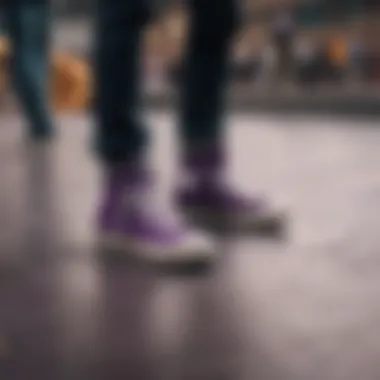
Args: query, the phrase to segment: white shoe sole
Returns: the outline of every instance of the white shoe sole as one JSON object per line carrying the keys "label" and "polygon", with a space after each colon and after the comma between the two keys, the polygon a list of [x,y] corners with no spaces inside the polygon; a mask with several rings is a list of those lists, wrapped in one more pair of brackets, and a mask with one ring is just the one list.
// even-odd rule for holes
{"label": "white shoe sole", "polygon": [[116,251],[147,262],[160,265],[173,264],[183,265],[193,263],[207,263],[212,261],[216,255],[216,251],[210,240],[202,235],[189,236],[186,240],[177,244],[163,245],[154,244],[131,237],[116,233],[102,233],[98,240],[99,244],[102,249]]}

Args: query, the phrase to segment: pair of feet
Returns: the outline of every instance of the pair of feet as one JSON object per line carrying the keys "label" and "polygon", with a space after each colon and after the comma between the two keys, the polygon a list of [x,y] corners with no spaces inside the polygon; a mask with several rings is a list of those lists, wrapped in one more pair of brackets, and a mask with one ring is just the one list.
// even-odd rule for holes
{"label": "pair of feet", "polygon": [[[213,241],[207,234],[191,228],[180,220],[170,219],[155,211],[151,204],[153,185],[151,175],[135,164],[123,164],[110,170],[107,174],[103,196],[99,213],[99,228],[106,248],[122,250],[154,263],[163,264],[173,263],[177,264],[208,261],[217,253]],[[275,228],[279,221],[279,215],[274,214],[262,200],[244,197],[220,182],[212,182],[206,183],[199,182],[178,189],[174,197],[175,209],[179,210],[179,215],[184,214],[184,220],[202,224],[205,228],[214,226],[233,228],[238,230],[253,231],[263,228]]]}

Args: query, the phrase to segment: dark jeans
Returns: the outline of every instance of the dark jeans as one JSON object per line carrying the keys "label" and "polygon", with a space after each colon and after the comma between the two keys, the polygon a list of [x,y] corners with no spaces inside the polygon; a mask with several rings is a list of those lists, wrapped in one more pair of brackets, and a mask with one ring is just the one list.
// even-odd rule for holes
{"label": "dark jeans", "polygon": [[48,51],[50,12],[50,7],[49,0],[0,0],[0,10],[3,11],[3,18],[5,31],[8,35],[12,48],[12,55],[10,66],[14,87],[27,118],[30,124],[31,134],[41,134],[51,131],[51,121],[48,103],[49,96],[47,87],[49,74],[48,66],[49,64]]}
{"label": "dark jeans", "polygon": [[[96,49],[95,58],[95,114],[97,122],[97,145],[103,159],[109,162],[113,162],[132,158],[139,154],[146,145],[147,137],[139,116],[140,62],[140,50],[142,33],[146,24],[151,19],[153,0],[98,0]],[[191,23],[187,53],[184,60],[180,108],[180,138],[184,145],[203,143],[219,143],[222,137],[221,123],[225,82],[228,64],[230,41],[237,22],[237,8],[234,0],[188,0]]]}

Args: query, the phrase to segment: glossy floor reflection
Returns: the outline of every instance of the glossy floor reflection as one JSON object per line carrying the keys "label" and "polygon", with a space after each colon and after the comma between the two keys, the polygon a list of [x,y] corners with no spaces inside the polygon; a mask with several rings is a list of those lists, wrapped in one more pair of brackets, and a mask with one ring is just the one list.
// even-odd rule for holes
{"label": "glossy floor reflection", "polygon": [[[20,122],[12,116],[2,116],[0,122],[0,379],[79,380],[151,380],[376,380],[380,378],[380,307],[378,302],[380,294],[380,179],[379,162],[380,130],[372,123],[360,124],[346,120],[311,120],[304,118],[232,117],[231,142],[231,178],[247,191],[262,191],[289,210],[289,235],[287,240],[240,239],[221,243],[221,257],[214,270],[201,276],[168,275],[129,262],[109,260],[98,252],[93,242],[92,218],[97,197],[99,174],[88,150],[90,135],[86,118],[68,116],[60,119],[60,139],[50,150],[28,146],[23,142]],[[153,114],[150,121],[155,122],[152,159],[161,175],[159,198],[164,203],[175,176],[175,149],[170,116]]]}

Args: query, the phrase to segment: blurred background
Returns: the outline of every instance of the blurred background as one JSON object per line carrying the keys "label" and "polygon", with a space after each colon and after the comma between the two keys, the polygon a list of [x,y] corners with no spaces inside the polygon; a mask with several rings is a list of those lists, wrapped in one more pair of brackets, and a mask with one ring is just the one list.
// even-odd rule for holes
{"label": "blurred background", "polygon": [[[240,92],[256,93],[271,92],[274,86],[277,91],[302,91],[327,89],[343,94],[348,91],[356,93],[366,93],[379,90],[380,84],[380,41],[378,37],[380,26],[380,2],[376,0],[244,0],[242,12],[242,26],[235,39],[233,63],[233,86]],[[152,92],[161,94],[166,91],[170,91],[178,76],[181,53],[185,41],[187,24],[185,8],[182,1],[165,1],[155,21],[146,32],[146,46],[144,59],[147,76],[147,88]],[[93,0],[56,0],[57,27],[56,36],[58,46],[72,51],[81,56],[87,57],[90,49],[90,20],[93,10]]]}
{"label": "blurred background", "polygon": [[[231,96],[237,105],[262,106],[261,100],[265,99],[270,107],[285,105],[292,101],[294,107],[306,106],[305,102],[311,98],[326,102],[326,94],[334,96],[334,101],[351,100],[346,107],[375,104],[378,113],[380,80],[380,41],[378,37],[380,26],[380,0],[245,0],[242,4],[242,25],[235,38],[233,51]],[[171,101],[168,97],[172,95],[180,73],[181,53],[185,45],[187,22],[185,4],[182,0],[163,1],[154,22],[147,28],[143,61],[145,69],[145,93],[156,102]],[[70,58],[75,57],[81,65],[71,65],[71,76],[77,76],[76,82],[89,87],[89,68],[82,64],[91,57],[91,34],[94,0],[55,0],[54,37],[54,47],[56,51],[70,54]],[[83,108],[89,101],[89,91],[82,90],[75,100],[68,101],[69,96],[62,89],[66,85],[61,83],[57,86],[65,96],[58,96],[57,103],[64,108]]]}

